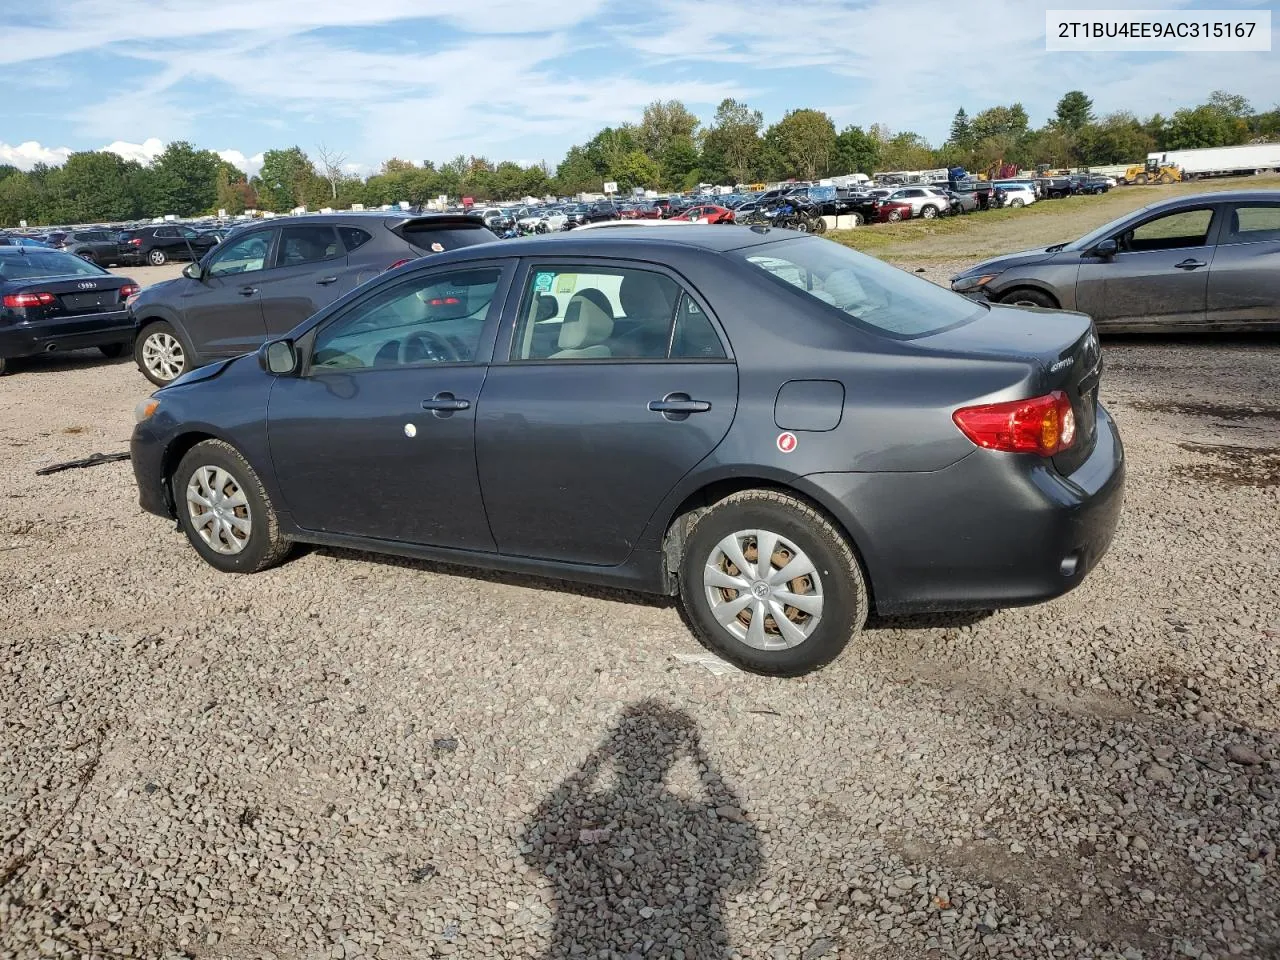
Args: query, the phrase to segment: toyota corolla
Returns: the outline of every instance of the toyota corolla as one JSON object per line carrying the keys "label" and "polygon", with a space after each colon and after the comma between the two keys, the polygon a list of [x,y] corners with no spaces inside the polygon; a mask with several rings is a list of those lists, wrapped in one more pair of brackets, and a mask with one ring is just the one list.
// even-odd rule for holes
{"label": "toyota corolla", "polygon": [[830,662],[860,632],[867,615],[999,607],[1048,600],[1076,587],[1108,548],[1122,505],[1124,457],[1116,426],[1098,400],[1102,357],[1088,316],[974,302],[827,240],[776,229],[691,225],[681,230],[588,231],[464,248],[396,269],[356,290],[255,353],[193,371],[139,404],[131,451],[143,509],[177,521],[197,553],[220,571],[249,573],[282,562],[296,541],[331,545],[678,595],[699,638],[725,658],[751,671],[794,676]]}

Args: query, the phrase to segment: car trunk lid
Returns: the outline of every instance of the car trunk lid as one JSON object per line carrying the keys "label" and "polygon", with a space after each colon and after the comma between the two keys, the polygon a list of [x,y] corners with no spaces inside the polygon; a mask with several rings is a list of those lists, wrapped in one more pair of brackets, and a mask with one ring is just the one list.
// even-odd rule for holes
{"label": "car trunk lid", "polygon": [[108,275],[100,278],[70,277],[54,277],[32,278],[17,282],[11,280],[6,289],[6,294],[50,294],[53,300],[26,308],[46,317],[86,315],[123,310],[124,306],[121,288],[130,282],[124,278]]}

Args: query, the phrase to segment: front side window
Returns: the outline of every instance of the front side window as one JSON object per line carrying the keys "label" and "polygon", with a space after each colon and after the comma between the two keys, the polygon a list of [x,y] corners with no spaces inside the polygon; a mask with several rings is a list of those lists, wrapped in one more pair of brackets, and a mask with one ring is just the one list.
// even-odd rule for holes
{"label": "front side window", "polygon": [[1244,243],[1280,240],[1280,205],[1241,205],[1234,207],[1227,226],[1227,233],[1221,242],[1225,244]]}
{"label": "front side window", "polygon": [[335,257],[346,250],[339,244],[332,226],[327,225],[313,225],[287,226],[282,228],[279,249],[277,256],[277,266],[287,267],[325,260]]}
{"label": "front side window", "polygon": [[440,363],[465,363],[474,361],[502,270],[497,266],[421,275],[396,284],[355,305],[319,332],[313,349],[312,372],[409,367]]}
{"label": "front side window", "polygon": [[881,334],[903,339],[927,335],[971,321],[982,313],[984,308],[967,299],[885,263],[824,239],[802,238],[753,246],[734,253],[770,278],[801,295],[827,305],[835,317]]}
{"label": "front side window", "polygon": [[662,274],[640,269],[586,265],[580,266],[533,266],[522,299],[511,354],[512,360],[593,360],[664,359],[669,356],[676,309],[683,293],[677,282]]}
{"label": "front side window", "polygon": [[1125,252],[1140,252],[1203,246],[1206,242],[1212,217],[1212,208],[1174,212],[1146,222],[1131,230],[1124,232],[1117,238],[1119,249]]}
{"label": "front side window", "polygon": [[248,234],[237,239],[226,242],[218,249],[209,264],[208,274],[213,277],[255,272],[264,269],[269,248],[271,235],[269,231],[262,231]]}

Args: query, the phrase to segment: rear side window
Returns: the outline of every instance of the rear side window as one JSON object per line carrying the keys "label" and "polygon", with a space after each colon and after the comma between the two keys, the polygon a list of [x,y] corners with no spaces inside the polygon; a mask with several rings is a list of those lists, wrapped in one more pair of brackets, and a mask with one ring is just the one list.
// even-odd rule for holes
{"label": "rear side window", "polygon": [[415,247],[428,253],[438,253],[463,247],[496,240],[496,236],[486,227],[479,225],[474,226],[463,224],[433,225],[429,223],[416,224],[411,222],[401,227],[397,231],[401,237]]}
{"label": "rear side window", "polygon": [[1221,242],[1225,244],[1244,243],[1280,240],[1280,205],[1259,205],[1251,206],[1239,205],[1231,212],[1227,233]]}
{"label": "rear side window", "polygon": [[339,243],[331,226],[310,224],[282,228],[280,242],[275,265],[283,267],[292,266],[329,259],[345,252]]}
{"label": "rear side window", "polygon": [[748,247],[735,253],[775,282],[824,305],[834,317],[901,340],[932,334],[974,320],[984,308],[965,298],[880,261],[824,239],[803,238]]}
{"label": "rear side window", "polygon": [[364,230],[358,228],[345,226],[339,226],[338,232],[345,248],[349,252],[353,251],[372,239],[372,235]]}

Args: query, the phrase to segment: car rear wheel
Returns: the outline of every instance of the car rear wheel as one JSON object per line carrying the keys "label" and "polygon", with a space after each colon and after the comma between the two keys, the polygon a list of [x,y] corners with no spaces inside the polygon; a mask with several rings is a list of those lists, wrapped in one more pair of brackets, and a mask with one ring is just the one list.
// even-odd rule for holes
{"label": "car rear wheel", "polygon": [[1041,291],[1030,289],[1019,289],[1011,291],[1000,298],[1000,303],[1028,307],[1037,307],[1049,309],[1058,309],[1059,305],[1053,297]]}
{"label": "car rear wheel", "polygon": [[927,205],[921,208],[920,215],[922,219],[935,219],[938,215],[938,208],[932,205]]}
{"label": "car rear wheel", "polygon": [[801,500],[773,490],[746,490],[723,499],[698,516],[689,530],[679,576],[681,602],[690,624],[700,641],[725,659],[750,672],[781,676],[798,676],[831,662],[861,630],[868,612],[868,595],[864,575],[849,543],[829,518]]}
{"label": "car rear wheel", "polygon": [[4,376],[7,371],[7,363],[6,358],[0,357],[0,376]]}
{"label": "car rear wheel", "polygon": [[81,259],[87,260],[85,261],[96,264],[96,259],[93,253],[88,251],[83,251],[78,254]]}
{"label": "car rear wheel", "polygon": [[863,215],[855,212],[852,215],[853,222],[855,227],[864,225],[866,221]]}
{"label": "car rear wheel", "polygon": [[887,222],[899,222],[902,218],[901,212],[897,210],[892,210],[887,215]]}
{"label": "car rear wheel", "polygon": [[150,251],[147,256],[148,262],[154,266],[160,266],[167,262],[167,257],[164,250],[157,248]]}
{"label": "car rear wheel", "polygon": [[224,573],[255,573],[280,563],[290,551],[291,543],[281,535],[277,517],[268,495],[255,471],[234,447],[222,440],[208,440],[195,445],[182,459],[172,478],[172,491],[179,523],[191,544],[206,562]]}
{"label": "car rear wheel", "polygon": [[188,352],[174,328],[167,322],[155,321],[145,327],[135,341],[134,353],[136,363],[145,377],[157,386],[165,386],[188,370]]}
{"label": "car rear wheel", "polygon": [[126,345],[122,343],[103,345],[98,348],[104,357],[111,359],[115,359],[121,357],[124,353]]}

